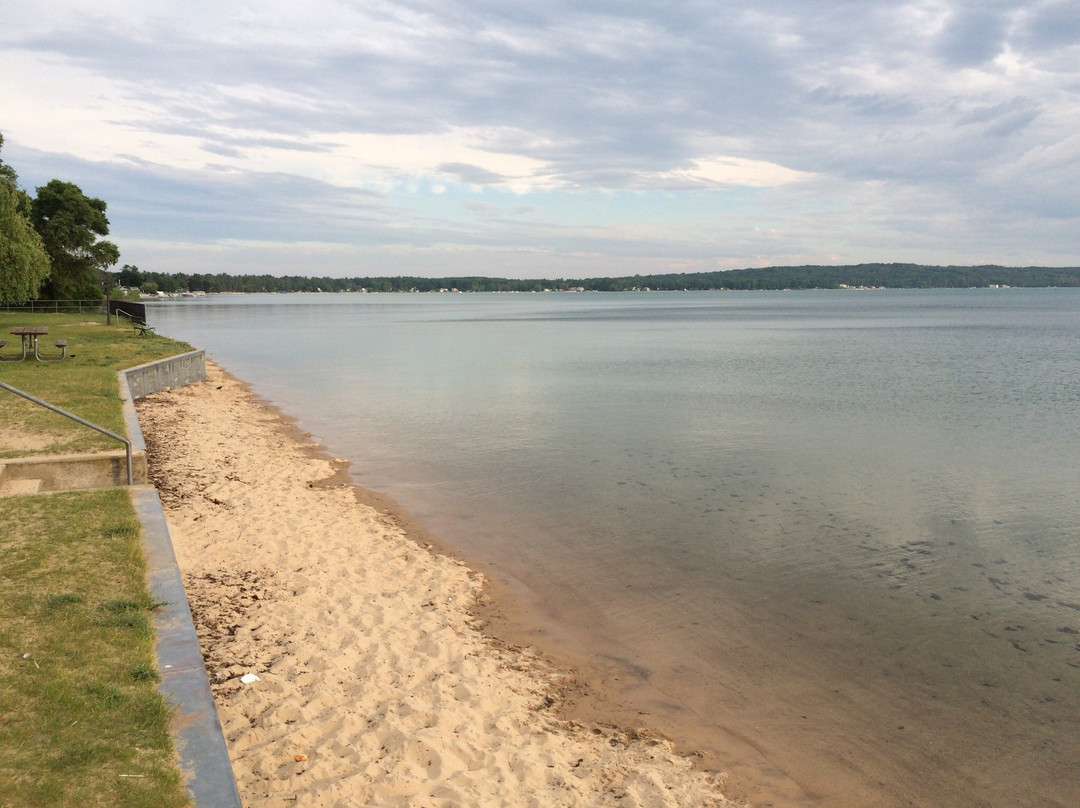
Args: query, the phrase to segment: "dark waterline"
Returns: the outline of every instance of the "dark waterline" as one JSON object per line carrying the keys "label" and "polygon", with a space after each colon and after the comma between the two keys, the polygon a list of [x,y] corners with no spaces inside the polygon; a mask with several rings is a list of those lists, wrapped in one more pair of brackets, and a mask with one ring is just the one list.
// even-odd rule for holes
{"label": "dark waterline", "polygon": [[151,309],[162,332],[197,343],[340,455],[350,458],[359,484],[389,493],[449,544],[527,587],[537,619],[559,627],[578,651],[624,667],[623,695],[698,740],[731,732],[747,740],[821,805],[1072,805],[1080,803],[1076,731],[1080,717],[1080,518],[1075,502],[1080,486],[1080,294],[1073,290],[698,294],[263,296],[178,301]]}

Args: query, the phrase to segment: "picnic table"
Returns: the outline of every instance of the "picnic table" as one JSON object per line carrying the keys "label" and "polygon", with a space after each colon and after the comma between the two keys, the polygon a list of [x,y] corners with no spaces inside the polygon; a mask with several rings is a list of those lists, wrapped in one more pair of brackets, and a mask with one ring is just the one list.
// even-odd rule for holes
{"label": "picnic table", "polygon": [[[64,359],[66,355],[66,340],[61,339],[55,341],[55,346],[61,350],[60,356],[44,357],[39,353],[38,338],[47,335],[49,330],[47,326],[18,326],[11,329],[10,333],[15,336],[20,336],[22,351],[20,356],[0,357],[0,359],[11,361],[24,361],[32,350],[34,357],[39,361],[58,361]],[[0,349],[7,345],[7,340],[0,340]]]}

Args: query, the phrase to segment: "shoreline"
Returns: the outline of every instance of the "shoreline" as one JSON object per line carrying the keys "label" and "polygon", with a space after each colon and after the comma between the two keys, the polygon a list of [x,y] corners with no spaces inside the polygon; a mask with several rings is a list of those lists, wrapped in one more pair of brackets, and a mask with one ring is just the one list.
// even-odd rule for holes
{"label": "shoreline", "polygon": [[[391,805],[421,798],[440,805],[566,804],[571,805],[735,805],[723,796],[732,783],[699,755],[680,754],[670,740],[632,722],[632,710],[620,710],[566,661],[536,651],[508,585],[477,572],[387,497],[354,485],[346,461],[335,460],[290,418],[256,397],[249,386],[208,361],[208,382],[147,397],[138,404],[154,481],[161,493],[244,805],[276,805],[302,796],[316,806],[349,799]],[[261,678],[246,685],[239,678],[250,672]]]}

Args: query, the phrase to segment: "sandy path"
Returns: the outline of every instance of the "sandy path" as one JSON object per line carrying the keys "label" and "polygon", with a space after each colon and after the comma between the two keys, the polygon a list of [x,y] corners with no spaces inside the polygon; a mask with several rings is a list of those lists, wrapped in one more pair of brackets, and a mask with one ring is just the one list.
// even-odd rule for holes
{"label": "sandy path", "polygon": [[[147,397],[137,407],[151,455],[151,475],[161,494],[204,652],[241,795],[246,806],[725,806],[719,775],[695,770],[666,743],[644,731],[625,732],[562,721],[557,712],[561,675],[525,649],[501,647],[484,635],[469,612],[484,588],[482,578],[464,565],[412,541],[394,518],[358,503],[350,486],[317,484],[333,477],[336,467],[299,440],[275,412],[254,402],[242,385],[211,364],[207,383]],[[241,675],[258,674],[258,682],[241,684]]]}

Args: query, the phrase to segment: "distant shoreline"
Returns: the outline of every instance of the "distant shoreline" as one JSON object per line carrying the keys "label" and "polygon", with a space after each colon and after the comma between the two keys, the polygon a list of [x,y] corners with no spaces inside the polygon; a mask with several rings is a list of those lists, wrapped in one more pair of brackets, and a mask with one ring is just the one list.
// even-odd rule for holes
{"label": "distant shoreline", "polygon": [[154,273],[127,266],[117,276],[120,286],[169,295],[189,293],[374,292],[522,292],[739,291],[992,288],[1080,288],[1080,267],[948,266],[893,263],[872,263],[838,266],[807,265],[741,269],[699,273],[681,273],[576,279],[548,278],[519,279],[473,276],[426,278],[408,276],[335,278],[312,276],[231,275],[227,273]]}

